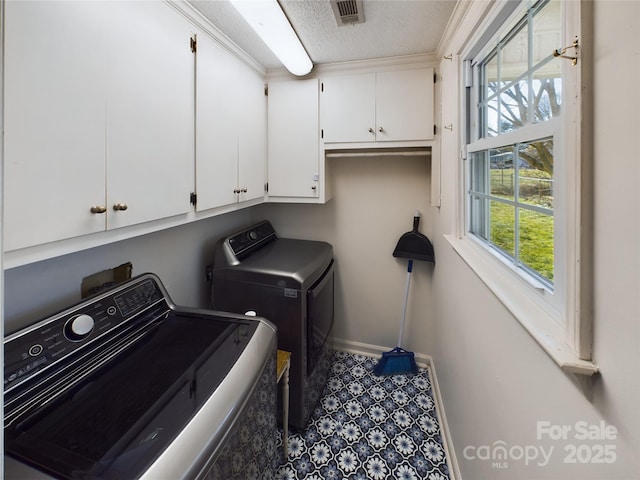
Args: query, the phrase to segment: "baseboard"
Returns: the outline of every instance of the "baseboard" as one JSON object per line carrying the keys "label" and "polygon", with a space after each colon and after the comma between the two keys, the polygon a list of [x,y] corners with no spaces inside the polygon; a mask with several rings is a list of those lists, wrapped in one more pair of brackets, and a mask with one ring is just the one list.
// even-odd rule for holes
{"label": "baseboard", "polygon": [[[414,352],[416,363],[419,367],[428,369],[431,376],[434,401],[444,440],[445,452],[450,471],[450,480],[461,480],[461,476],[453,443],[449,429],[444,407],[441,397],[433,358],[429,355]],[[368,344],[337,338],[333,338],[333,347],[335,350],[372,357],[380,357],[383,353],[392,349],[376,345]]]}

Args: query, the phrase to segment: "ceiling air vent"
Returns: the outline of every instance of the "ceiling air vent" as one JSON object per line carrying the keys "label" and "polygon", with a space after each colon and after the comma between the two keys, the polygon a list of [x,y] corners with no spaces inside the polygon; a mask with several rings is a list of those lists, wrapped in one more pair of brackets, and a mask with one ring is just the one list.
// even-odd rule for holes
{"label": "ceiling air vent", "polygon": [[331,4],[338,26],[342,26],[351,24],[362,23],[364,22],[364,18],[362,0],[331,0]]}

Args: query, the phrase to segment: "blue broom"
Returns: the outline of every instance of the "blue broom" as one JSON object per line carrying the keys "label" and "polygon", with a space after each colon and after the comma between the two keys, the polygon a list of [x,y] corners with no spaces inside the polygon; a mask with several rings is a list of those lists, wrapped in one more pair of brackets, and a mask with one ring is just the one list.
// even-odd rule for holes
{"label": "blue broom", "polygon": [[400,239],[393,253],[393,257],[408,258],[407,274],[401,323],[397,347],[390,351],[383,353],[381,358],[373,369],[374,375],[383,376],[409,374],[415,374],[419,372],[415,360],[414,353],[401,348],[404,328],[413,263],[414,259],[435,263],[433,247],[429,239],[418,231],[420,215],[416,210],[414,218],[412,231],[404,234]]}

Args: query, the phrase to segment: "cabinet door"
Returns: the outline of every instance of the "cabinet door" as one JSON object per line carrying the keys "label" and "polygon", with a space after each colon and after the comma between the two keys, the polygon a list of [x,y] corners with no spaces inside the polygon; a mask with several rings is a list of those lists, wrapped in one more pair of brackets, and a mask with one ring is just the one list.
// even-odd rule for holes
{"label": "cabinet door", "polygon": [[376,141],[402,141],[425,140],[434,139],[434,72],[433,68],[412,70],[383,72],[377,73],[376,84]]}
{"label": "cabinet door", "polygon": [[196,55],[196,191],[198,195],[197,211],[231,204],[237,200],[237,194],[233,191],[238,189],[238,138],[235,82],[239,72],[239,61],[226,51],[217,43],[206,35],[198,35],[198,51]]}
{"label": "cabinet door", "polygon": [[318,81],[314,79],[270,82],[268,101],[268,124],[269,128],[268,151],[268,177],[270,197],[318,197],[319,151],[318,118]]}
{"label": "cabinet door", "polygon": [[237,104],[238,100],[237,79],[240,74],[240,62],[208,36],[201,34],[198,38],[198,47],[196,63],[196,191],[198,195],[197,210],[200,211],[231,204],[237,201],[238,177],[238,117]]}
{"label": "cabinet door", "polygon": [[246,201],[264,198],[265,192],[264,188],[266,171],[267,147],[267,98],[264,91],[265,87],[265,80],[263,76],[248,66],[243,64],[240,75],[237,79],[237,85],[240,91],[238,106],[239,115],[238,136],[239,145],[238,154],[238,187],[241,192],[239,196],[239,201]]}
{"label": "cabinet door", "polygon": [[105,106],[104,102],[105,80],[105,50],[106,46],[103,4],[96,2],[5,2],[4,127],[4,246],[6,251],[105,230],[105,214],[91,214],[91,207],[105,205]]}
{"label": "cabinet door", "polygon": [[[107,111],[108,228],[120,227],[185,213],[190,210],[190,193],[193,189],[194,163],[194,56],[190,48],[191,27],[183,17],[165,3],[140,1],[142,2],[109,2],[111,24],[109,41]],[[125,211],[114,211],[111,206],[122,203],[128,207]]]}
{"label": "cabinet door", "polygon": [[321,89],[322,127],[324,143],[361,142],[375,141],[375,74],[359,74],[343,76],[329,77],[322,80]]}
{"label": "cabinet door", "polygon": [[206,35],[199,35],[198,42],[196,77],[196,187],[198,195],[197,207],[199,211],[264,197],[264,190],[266,154],[266,98],[264,94],[264,77],[234,56]]}

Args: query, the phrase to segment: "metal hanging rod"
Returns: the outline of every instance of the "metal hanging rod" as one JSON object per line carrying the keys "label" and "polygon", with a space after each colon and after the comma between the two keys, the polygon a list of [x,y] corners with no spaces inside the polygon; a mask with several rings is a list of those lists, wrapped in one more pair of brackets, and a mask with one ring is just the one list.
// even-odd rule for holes
{"label": "metal hanging rod", "polygon": [[325,153],[326,158],[334,158],[339,157],[343,158],[354,157],[368,157],[391,156],[420,156],[431,157],[431,148],[415,147],[408,147],[406,148],[383,148],[343,149],[327,151]]}

